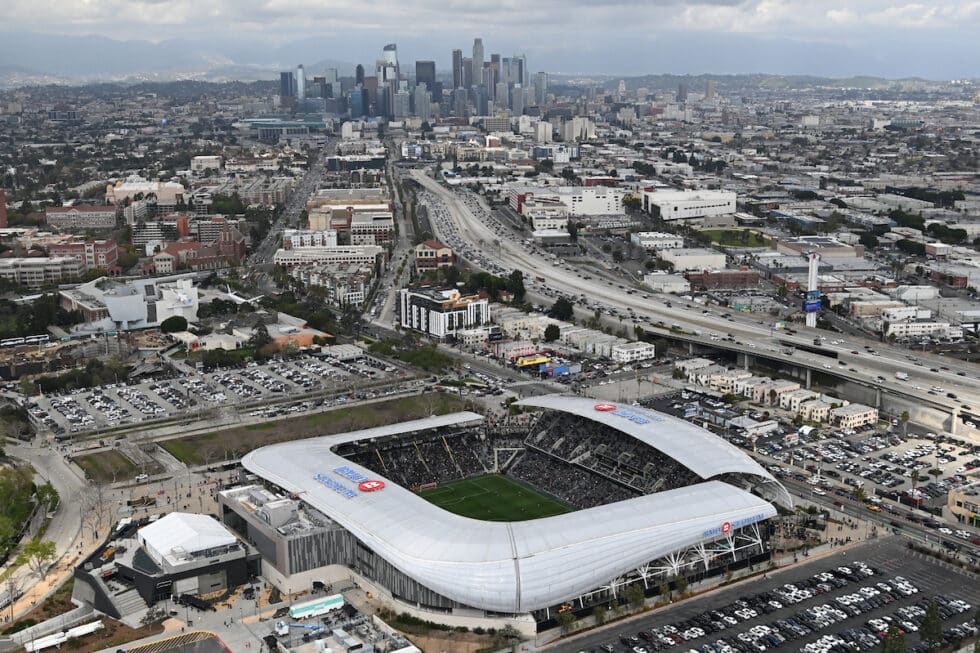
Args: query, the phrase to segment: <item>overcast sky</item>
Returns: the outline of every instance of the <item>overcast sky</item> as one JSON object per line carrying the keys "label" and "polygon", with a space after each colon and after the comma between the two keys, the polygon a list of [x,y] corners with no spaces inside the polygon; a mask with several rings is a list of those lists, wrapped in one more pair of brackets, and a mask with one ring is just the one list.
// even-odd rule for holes
{"label": "overcast sky", "polygon": [[175,38],[214,40],[227,52],[234,46],[237,60],[248,56],[244,43],[283,46],[315,37],[322,57],[371,64],[385,43],[398,42],[401,60],[435,59],[440,70],[450,67],[450,48],[459,47],[468,53],[474,36],[482,36],[487,54],[526,52],[531,69],[558,72],[605,72],[613,74],[727,72],[755,72],[833,74],[921,75],[939,78],[980,76],[980,0],[947,0],[912,2],[897,0],[713,0],[698,2],[674,0],[263,0],[3,0],[4,26],[20,30],[158,41]]}

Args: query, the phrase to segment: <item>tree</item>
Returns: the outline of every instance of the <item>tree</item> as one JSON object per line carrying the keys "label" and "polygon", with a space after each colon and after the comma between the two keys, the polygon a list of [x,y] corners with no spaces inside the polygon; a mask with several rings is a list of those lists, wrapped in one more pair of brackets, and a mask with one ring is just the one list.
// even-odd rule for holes
{"label": "tree", "polygon": [[574,313],[574,308],[572,303],[566,297],[561,297],[552,306],[548,313],[549,316],[558,320],[569,321],[573,319]]}
{"label": "tree", "polygon": [[259,324],[254,330],[248,342],[248,345],[256,350],[260,349],[271,343],[272,339],[265,324]]}
{"label": "tree", "polygon": [[664,601],[670,602],[672,597],[672,592],[669,583],[665,581],[661,583],[660,588],[660,594]]}
{"label": "tree", "polygon": [[572,241],[573,242],[577,242],[578,236],[578,226],[575,222],[570,220],[567,224],[566,227]]}
{"label": "tree", "polygon": [[909,412],[907,410],[902,412],[900,418],[903,428],[903,434],[907,437],[907,429],[910,416]]}
{"label": "tree", "polygon": [[942,642],[943,636],[943,629],[937,603],[933,600],[929,604],[927,611],[920,626],[920,635],[923,641],[927,642],[935,647]]}
{"label": "tree", "polygon": [[14,621],[14,612],[15,598],[19,595],[22,588],[22,579],[11,573],[3,582],[4,593],[10,598],[10,614],[9,621]]}
{"label": "tree", "polygon": [[879,241],[877,237],[870,231],[860,232],[859,239],[860,244],[869,249],[872,249],[878,247]]}
{"label": "tree", "polygon": [[547,342],[553,342],[557,340],[560,336],[560,327],[556,324],[552,323],[547,326],[544,332],[544,340]]}
{"label": "tree", "polygon": [[863,487],[859,486],[860,487],[855,488],[854,494],[855,500],[860,501],[858,502],[863,502],[866,497],[866,492]]}
{"label": "tree", "polygon": [[916,486],[919,479],[919,469],[913,469],[911,473],[911,479],[912,483],[911,492],[911,496],[914,502],[915,498]]}
{"label": "tree", "polygon": [[675,586],[678,593],[682,596],[684,595],[688,586],[687,578],[682,574],[678,574],[675,579]]}
{"label": "tree", "polygon": [[597,605],[593,610],[593,615],[596,625],[602,625],[605,623],[607,616],[607,608],[603,605]]}
{"label": "tree", "polygon": [[643,607],[645,598],[643,589],[638,583],[633,583],[627,587],[624,593],[625,598],[634,610],[638,610]]}
{"label": "tree", "polygon": [[560,612],[557,616],[557,620],[563,633],[569,633],[574,629],[574,625],[577,620],[576,615],[570,610]]}
{"label": "tree", "polygon": [[40,537],[34,537],[23,545],[22,550],[17,559],[18,564],[25,564],[42,579],[44,578],[46,571],[51,560],[54,559],[56,552],[56,546],[53,541],[45,540],[41,540]]}
{"label": "tree", "polygon": [[627,212],[634,212],[640,210],[642,203],[641,199],[636,196],[625,196],[623,200],[623,205]]}
{"label": "tree", "polygon": [[508,276],[507,288],[513,295],[514,301],[518,303],[523,302],[526,291],[524,283],[524,276],[522,271],[514,269]]}
{"label": "tree", "polygon": [[172,333],[186,331],[188,326],[186,318],[176,315],[165,320],[160,324],[160,328],[163,333]]}
{"label": "tree", "polygon": [[884,640],[883,639],[882,653],[904,653],[906,650],[905,636],[894,624],[889,627]]}

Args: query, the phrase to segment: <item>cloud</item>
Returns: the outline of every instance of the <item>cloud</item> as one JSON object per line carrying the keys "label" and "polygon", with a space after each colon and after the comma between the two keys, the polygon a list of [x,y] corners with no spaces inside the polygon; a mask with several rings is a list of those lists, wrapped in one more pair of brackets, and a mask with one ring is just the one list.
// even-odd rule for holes
{"label": "cloud", "polygon": [[[554,70],[592,70],[623,65],[655,71],[684,69],[690,61],[704,61],[703,52],[692,52],[686,41],[708,51],[718,69],[746,59],[765,62],[760,53],[772,53],[771,71],[793,60],[782,61],[778,48],[763,48],[765,44],[798,43],[804,50],[814,44],[871,52],[876,59],[905,56],[913,45],[937,42],[965,49],[959,60],[969,62],[980,30],[980,0],[667,0],[376,0],[366,6],[361,0],[78,0],[4,0],[4,29],[31,30],[56,34],[94,34],[119,39],[142,39],[158,42],[170,39],[194,39],[240,53],[239,60],[267,63],[265,54],[277,48],[286,64],[315,51],[317,57],[373,62],[384,43],[395,41],[406,58],[433,58],[441,68],[447,65],[450,48],[470,49],[473,37],[482,36],[488,52],[522,52],[540,57],[534,64]],[[735,55],[718,47],[723,43],[756,50]],[[302,41],[305,48],[291,47]]]}

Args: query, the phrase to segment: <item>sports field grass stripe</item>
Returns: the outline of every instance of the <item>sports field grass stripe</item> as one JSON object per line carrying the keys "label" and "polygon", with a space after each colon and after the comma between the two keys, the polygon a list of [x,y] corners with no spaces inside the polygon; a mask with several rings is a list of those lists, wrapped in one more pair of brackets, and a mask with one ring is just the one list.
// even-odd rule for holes
{"label": "sports field grass stripe", "polygon": [[520,521],[540,518],[570,512],[570,508],[561,502],[519,481],[498,474],[489,474],[455,481],[420,491],[419,495],[434,504],[456,514],[477,519],[492,521]]}

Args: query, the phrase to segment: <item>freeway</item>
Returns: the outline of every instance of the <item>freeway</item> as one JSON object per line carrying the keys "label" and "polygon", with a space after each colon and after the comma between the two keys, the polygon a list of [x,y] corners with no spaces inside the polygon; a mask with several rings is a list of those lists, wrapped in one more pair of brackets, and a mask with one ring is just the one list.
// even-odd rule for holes
{"label": "freeway", "polygon": [[[782,353],[782,341],[797,346],[812,346],[814,336],[826,336],[828,332],[799,327],[796,336],[774,331],[769,323],[757,316],[734,313],[724,318],[702,306],[647,293],[632,286],[595,279],[530,247],[497,223],[472,194],[457,194],[428,176],[424,170],[413,170],[411,176],[441,201],[447,210],[441,215],[437,210],[430,215],[435,236],[458,250],[475,266],[502,275],[516,268],[534,277],[525,281],[530,293],[552,297],[567,296],[579,306],[629,321],[655,331],[657,322],[676,327],[695,338],[700,331],[705,345],[767,356],[892,392],[900,391],[908,397],[950,413],[966,410],[975,416],[980,410],[980,385],[975,365],[924,354],[916,355],[922,367],[915,365],[904,351],[879,342],[841,335],[836,344],[827,343],[821,347],[829,353],[828,357],[806,354],[792,356]],[[900,384],[895,381],[895,372],[906,372],[910,378]],[[846,362],[846,367],[831,363],[833,357]],[[886,377],[886,382],[877,381],[879,375]],[[718,340],[708,339],[717,332]],[[724,341],[729,333],[733,340]]]}

